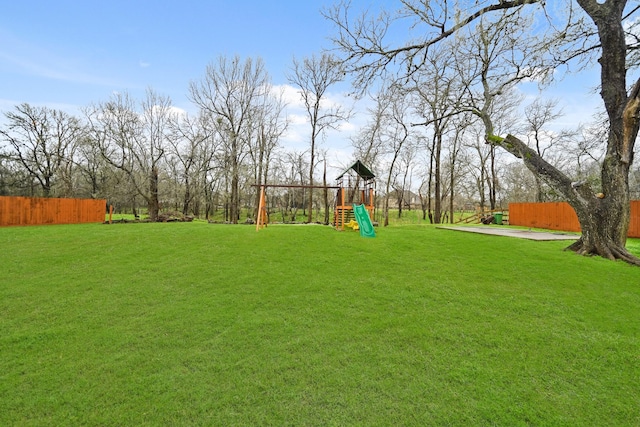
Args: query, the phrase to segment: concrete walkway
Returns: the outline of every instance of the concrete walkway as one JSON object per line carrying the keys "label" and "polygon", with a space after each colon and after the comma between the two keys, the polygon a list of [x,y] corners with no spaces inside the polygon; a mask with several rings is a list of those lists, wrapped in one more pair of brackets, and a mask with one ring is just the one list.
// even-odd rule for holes
{"label": "concrete walkway", "polygon": [[521,238],[540,241],[559,240],[578,240],[581,235],[567,232],[550,232],[534,231],[525,229],[505,228],[490,226],[489,225],[480,227],[462,226],[458,227],[454,226],[438,226],[437,228],[457,231],[461,231],[502,236]]}

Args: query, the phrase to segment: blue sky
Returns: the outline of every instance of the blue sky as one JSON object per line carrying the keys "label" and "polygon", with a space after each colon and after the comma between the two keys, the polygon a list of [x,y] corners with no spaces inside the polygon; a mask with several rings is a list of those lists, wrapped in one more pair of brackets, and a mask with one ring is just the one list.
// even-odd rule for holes
{"label": "blue sky", "polygon": [[275,84],[285,83],[285,75],[294,55],[300,57],[312,54],[328,44],[326,38],[330,32],[330,24],[318,13],[325,2],[301,0],[256,1],[252,0],[219,1],[187,0],[81,1],[57,0],[53,1],[24,1],[4,2],[0,19],[0,110],[17,103],[85,105],[107,99],[113,91],[127,90],[134,96],[151,86],[161,94],[170,96],[177,107],[184,107],[189,81],[201,78],[207,65],[221,55],[263,58]]}
{"label": "blue sky", "polygon": [[[293,57],[301,58],[317,53],[328,46],[332,25],[320,14],[321,8],[332,5],[334,0],[180,0],[116,0],[102,1],[58,0],[5,2],[0,13],[0,111],[9,111],[22,102],[60,109],[78,115],[81,108],[108,100],[114,92],[127,92],[135,99],[143,101],[147,87],[171,98],[174,106],[192,113],[196,111],[188,98],[189,82],[203,78],[207,65],[221,57],[262,58],[274,85],[285,86]],[[288,114],[292,122],[282,143],[288,148],[301,152],[307,150],[310,130],[304,122],[304,113],[299,104],[299,95],[292,90],[287,90]],[[341,130],[327,136],[324,147],[330,150],[333,162],[342,166],[351,160],[349,137],[357,128],[358,124],[346,123]],[[344,83],[341,88],[336,88],[330,101],[342,103],[346,99],[339,93],[349,88]],[[354,3],[371,3],[366,0],[355,0]],[[362,115],[353,120],[366,120]]]}
{"label": "blue sky", "polygon": [[[108,100],[112,93],[127,91],[136,99],[142,100],[147,87],[171,98],[175,106],[190,111],[194,110],[187,98],[189,82],[203,77],[207,65],[221,56],[262,57],[274,85],[284,85],[294,55],[299,58],[320,52],[323,47],[328,47],[333,25],[322,17],[320,10],[333,4],[334,0],[107,0],[55,0],[19,1],[4,1],[0,15],[0,111],[9,111],[17,104],[25,102],[35,105],[45,105],[75,113],[82,107]],[[571,78],[554,87],[548,94],[559,97],[567,115],[564,119],[566,125],[589,120],[598,97],[588,92],[597,82],[597,76],[592,74]],[[361,113],[339,133],[328,136],[325,146],[333,150],[340,163],[348,162],[348,136],[367,120]],[[306,149],[306,129],[298,119],[287,136],[287,144],[298,150]],[[355,6],[375,4],[395,5],[394,1],[352,0]],[[345,101],[337,92],[348,88],[344,84],[333,94],[335,102]],[[289,114],[296,115],[295,104]]]}

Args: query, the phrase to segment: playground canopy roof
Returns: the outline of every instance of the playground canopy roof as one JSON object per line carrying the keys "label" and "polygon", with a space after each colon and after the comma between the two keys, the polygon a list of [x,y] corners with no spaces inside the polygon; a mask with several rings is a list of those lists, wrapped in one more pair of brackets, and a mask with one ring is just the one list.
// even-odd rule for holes
{"label": "playground canopy roof", "polygon": [[336,179],[336,181],[340,179],[351,170],[353,170],[362,178],[366,181],[375,178],[375,175],[359,160],[358,160],[340,175]]}

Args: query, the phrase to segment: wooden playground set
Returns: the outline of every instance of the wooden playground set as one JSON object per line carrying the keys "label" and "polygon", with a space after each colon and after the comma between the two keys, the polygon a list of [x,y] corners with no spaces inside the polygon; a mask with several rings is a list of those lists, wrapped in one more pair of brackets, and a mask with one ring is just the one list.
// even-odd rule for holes
{"label": "wooden playground set", "polygon": [[375,210],[375,175],[359,160],[336,178],[337,186],[301,185],[289,185],[267,184],[258,185],[260,191],[259,204],[256,225],[256,231],[268,224],[268,216],[266,200],[266,189],[270,187],[285,188],[312,188],[337,190],[334,213],[333,226],[338,230],[342,231],[346,228],[351,228],[359,231],[362,237],[375,237],[373,222]]}

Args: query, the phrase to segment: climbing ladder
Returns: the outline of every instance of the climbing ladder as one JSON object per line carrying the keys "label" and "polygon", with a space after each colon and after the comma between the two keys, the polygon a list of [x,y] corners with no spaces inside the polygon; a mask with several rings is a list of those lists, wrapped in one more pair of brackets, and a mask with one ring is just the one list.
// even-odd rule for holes
{"label": "climbing ladder", "polygon": [[345,224],[349,223],[350,221],[355,219],[355,216],[352,207],[340,206],[335,209],[334,226],[338,229],[343,229]]}

